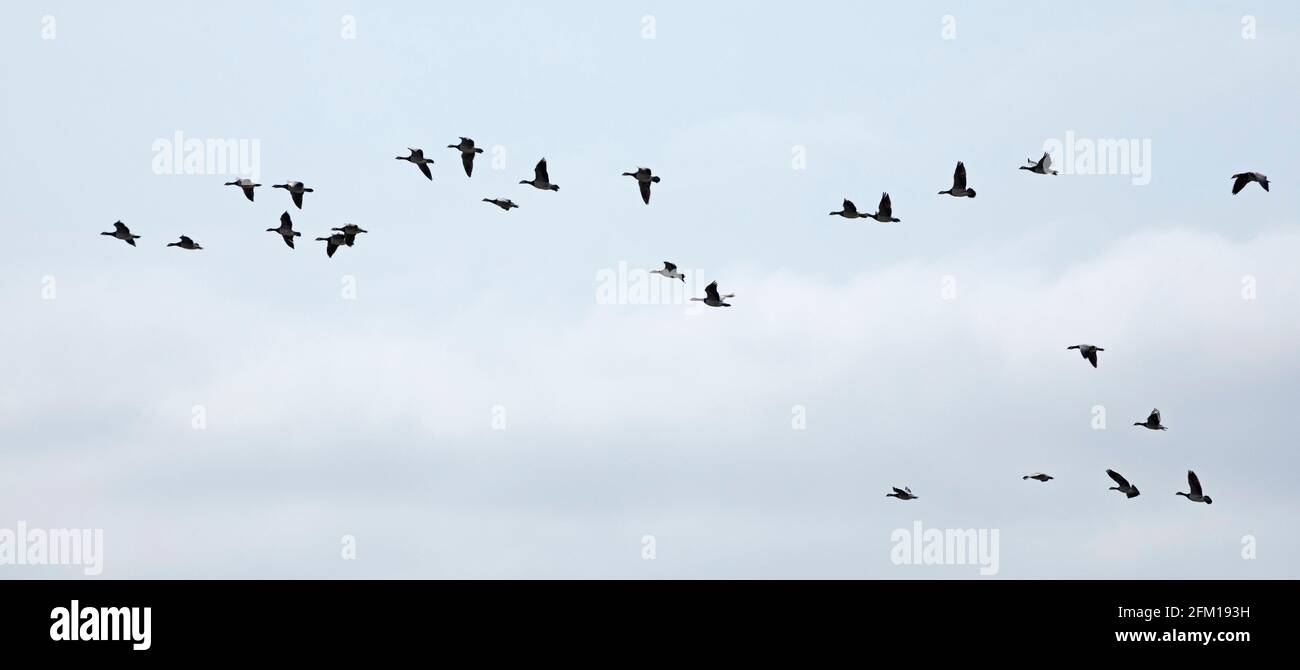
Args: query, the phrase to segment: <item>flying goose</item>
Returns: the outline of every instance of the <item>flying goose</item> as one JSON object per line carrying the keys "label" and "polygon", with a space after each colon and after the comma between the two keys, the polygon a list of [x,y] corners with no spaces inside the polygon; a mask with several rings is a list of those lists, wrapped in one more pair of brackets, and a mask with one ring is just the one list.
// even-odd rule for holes
{"label": "flying goose", "polygon": [[637,180],[643,202],[647,205],[649,204],[651,192],[651,183],[658,183],[661,181],[659,176],[653,176],[649,168],[638,167],[635,172],[624,172],[621,176],[632,176]]}
{"label": "flying goose", "polygon": [[1246,187],[1251,182],[1257,182],[1266,192],[1269,191],[1269,179],[1264,175],[1257,172],[1246,172],[1244,173],[1234,174],[1232,177],[1234,180],[1232,191],[1234,195],[1238,193]]}
{"label": "flying goose", "polygon": [[288,247],[292,249],[295,248],[294,243],[294,237],[301,236],[301,233],[293,230],[292,223],[289,213],[285,211],[280,218],[280,226],[277,228],[268,228],[267,231],[277,233],[281,236]]}
{"label": "flying goose", "polygon": [[1034,473],[1034,474],[1023,476],[1022,479],[1025,480],[1033,479],[1044,483],[1055,478],[1051,476],[1043,473]]}
{"label": "flying goose", "polygon": [[[870,215],[864,215],[865,218],[871,218],[881,223],[900,222],[900,219],[892,217],[892,207],[890,197],[888,193],[882,193],[882,197],[879,203],[877,213]],[[970,197],[974,197],[974,191],[970,190]]]}
{"label": "flying goose", "polygon": [[350,223],[343,227],[333,228],[330,230],[339,232],[344,236],[346,246],[353,246],[357,234],[364,233],[368,233],[368,231]]}
{"label": "flying goose", "polygon": [[558,191],[560,186],[550,183],[548,174],[546,158],[542,158],[535,167],[535,176],[532,181],[524,180],[519,181],[522,184],[528,184],[542,190]]}
{"label": "flying goose", "polygon": [[173,246],[189,250],[201,250],[202,248],[199,244],[195,243],[192,239],[186,236],[182,235],[178,242],[169,243],[165,246],[171,247]]}
{"label": "flying goose", "polygon": [[948,190],[939,192],[939,194],[947,194],[956,197],[967,197],[972,198],[976,197],[976,190],[967,187],[967,179],[966,170],[963,162],[959,161],[956,166],[953,178],[953,186]]}
{"label": "flying goose", "polygon": [[432,180],[431,170],[428,166],[435,162],[431,159],[424,158],[422,149],[412,148],[408,148],[410,156],[399,156],[394,158],[398,160],[405,160],[416,165],[428,180]]}
{"label": "flying goose", "polygon": [[244,178],[229,182],[227,182],[223,185],[235,185],[241,188],[246,197],[250,202],[254,201],[254,188],[262,186],[261,184],[255,183],[250,179]]}
{"label": "flying goose", "polygon": [[482,201],[490,203],[497,206],[506,211],[508,211],[512,208],[518,208],[519,206],[509,199],[495,199],[483,198]]}
{"label": "flying goose", "polygon": [[652,274],[659,274],[670,279],[679,279],[683,282],[685,282],[686,274],[677,272],[677,266],[669,261],[663,261],[664,267],[665,268],[651,271]]}
{"label": "flying goose", "polygon": [[303,193],[307,193],[314,192],[314,189],[305,187],[302,182],[294,181],[288,181],[284,184],[273,185],[273,188],[283,188],[289,191],[295,205],[300,209],[302,208]]}
{"label": "flying goose", "polygon": [[339,247],[347,244],[347,240],[345,235],[341,233],[338,233],[325,237],[316,238],[316,241],[327,241],[327,256],[331,258]]}
{"label": "flying goose", "polygon": [[1058,175],[1058,171],[1050,169],[1052,163],[1050,155],[1045,151],[1043,155],[1037,162],[1031,158],[1026,161],[1031,165],[1020,166],[1019,169],[1033,172],[1039,174],[1045,174]]}
{"label": "flying goose", "polygon": [[1193,471],[1189,470],[1187,474],[1190,491],[1190,493],[1176,492],[1176,495],[1183,496],[1193,502],[1203,502],[1207,504],[1212,504],[1212,499],[1208,496],[1203,495],[1202,488],[1197,476]]}
{"label": "flying goose", "polygon": [[1139,496],[1140,492],[1136,487],[1131,485],[1125,478],[1118,473],[1108,468],[1106,472],[1119,486],[1109,487],[1109,490],[1116,490],[1125,494],[1127,498],[1133,498]]}
{"label": "flying goose", "polygon": [[114,223],[114,232],[101,232],[100,234],[114,237],[124,241],[134,247],[136,245],[134,240],[142,236],[132,234],[126,225],[119,220]]}
{"label": "flying goose", "polygon": [[1167,430],[1167,427],[1161,425],[1161,417],[1159,409],[1153,409],[1145,422],[1136,422],[1132,425],[1141,426],[1153,430]]}
{"label": "flying goose", "polygon": [[853,202],[847,199],[844,199],[842,205],[842,210],[837,212],[830,212],[829,215],[838,215],[849,219],[866,218],[866,215],[859,212]]}
{"label": "flying goose", "polygon": [[689,299],[692,301],[700,301],[711,307],[730,307],[731,305],[722,300],[732,298],[736,294],[719,295],[716,281],[715,281],[706,286],[706,298],[699,298],[693,297]]}
{"label": "flying goose", "polygon": [[885,495],[888,497],[895,497],[900,500],[912,500],[920,497],[912,494],[909,486],[902,489],[896,487],[892,487],[893,492]]}
{"label": "flying goose", "polygon": [[484,152],[481,148],[476,148],[473,140],[469,138],[461,137],[458,145],[446,145],[450,148],[456,149],[461,152],[462,164],[467,177],[472,176],[474,158],[476,154]]}
{"label": "flying goose", "polygon": [[1074,349],[1078,349],[1083,357],[1089,361],[1095,369],[1098,365],[1097,356],[1097,352],[1105,351],[1103,348],[1087,344],[1080,344],[1067,347],[1067,350]]}

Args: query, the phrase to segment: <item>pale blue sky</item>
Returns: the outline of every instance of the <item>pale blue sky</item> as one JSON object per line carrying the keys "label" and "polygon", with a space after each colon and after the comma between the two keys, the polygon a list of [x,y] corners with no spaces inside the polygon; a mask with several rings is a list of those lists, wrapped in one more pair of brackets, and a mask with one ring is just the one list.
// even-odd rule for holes
{"label": "pale blue sky", "polygon": [[[3,117],[0,292],[11,316],[0,323],[0,523],[105,529],[105,576],[280,576],[975,577],[973,568],[892,566],[888,533],[896,527],[1000,528],[1002,577],[1297,577],[1295,429],[1286,423],[1299,388],[1300,276],[1295,163],[1300,6],[1284,3],[804,3],[781,11],[746,3],[505,3],[491,8],[420,2],[8,3],[0,13],[0,113]],[[738,294],[731,309],[684,315],[680,306],[596,304],[597,272],[623,264],[648,269],[667,259]],[[154,174],[152,145],[180,130],[186,137],[259,140],[261,188],[251,204],[220,175]],[[1150,141],[1151,184],[1135,187],[1126,175],[1033,176],[1015,168],[1071,131],[1080,138]],[[889,226],[827,217],[846,196],[869,212],[886,190],[902,223]],[[504,170],[484,154],[471,180],[447,145],[462,134],[504,149]],[[348,221],[372,231],[330,260],[312,238]],[[1199,507],[1172,495],[1193,467],[1217,503]],[[644,164],[663,177],[648,208],[623,172]],[[942,197],[957,159],[966,162],[976,200]],[[1229,175],[1246,169],[1268,173],[1274,186],[1231,196]],[[266,230],[287,208],[304,236],[292,252]],[[435,159],[433,183],[394,158],[411,145]],[[1108,491],[1107,466],[1126,473],[1145,493],[1131,502]],[[518,185],[546,155],[558,194]],[[143,236],[137,249],[97,235],[119,218]],[[315,187],[300,212],[273,185],[289,178]],[[1064,347],[1081,341],[1108,348],[1097,371]],[[1130,427],[1155,405],[1165,412],[1166,434]],[[193,254],[161,246],[184,233],[207,247]],[[923,497],[905,505],[882,495],[906,483]],[[357,537],[358,561],[339,560],[340,536]],[[1241,536],[1257,536],[1259,559],[1240,559]],[[522,208],[505,214],[480,198],[512,197]],[[78,573],[0,567],[0,577]],[[1108,429],[1090,429],[1092,406],[1106,406]],[[657,537],[657,560],[640,559],[644,534]],[[1043,487],[1019,478],[1039,469],[1059,477]],[[807,430],[790,429],[793,406],[807,408]],[[506,408],[508,429],[492,431],[492,406]],[[943,276],[956,278],[958,299],[941,300]],[[356,279],[357,300],[339,298],[344,275]],[[1243,277],[1255,278],[1259,299],[1241,300]],[[195,404],[207,411],[208,429],[190,429]],[[356,39],[342,39],[343,16],[355,17]],[[42,278],[53,277],[58,297],[42,300]],[[794,147],[806,149],[807,169],[792,169]],[[1256,39],[1242,39],[1244,15],[1254,16]],[[943,40],[944,16],[955,18],[956,39]]]}

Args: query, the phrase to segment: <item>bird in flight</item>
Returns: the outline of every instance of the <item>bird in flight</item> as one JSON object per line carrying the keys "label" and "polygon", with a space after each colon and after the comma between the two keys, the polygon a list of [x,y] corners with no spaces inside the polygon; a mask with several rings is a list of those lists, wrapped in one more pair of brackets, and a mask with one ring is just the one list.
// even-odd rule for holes
{"label": "bird in flight", "polygon": [[650,271],[653,274],[659,274],[670,279],[679,279],[683,282],[685,282],[686,274],[677,272],[677,266],[670,262],[664,261],[664,268]]}
{"label": "bird in flight", "polygon": [[692,301],[699,301],[711,307],[731,307],[729,303],[724,302],[724,299],[732,298],[736,294],[719,295],[716,281],[709,284],[706,288],[706,298],[699,298],[693,297],[689,299]]}
{"label": "bird in flight", "polygon": [[1106,473],[1116,482],[1117,486],[1111,487],[1107,490],[1116,490],[1126,495],[1126,497],[1131,499],[1140,495],[1140,491],[1134,486],[1129,483],[1123,476],[1111,469],[1107,469]]}
{"label": "bird in flight", "polygon": [[1176,492],[1176,495],[1183,496],[1193,502],[1203,502],[1207,504],[1212,504],[1212,499],[1208,496],[1203,495],[1202,487],[1196,474],[1190,469],[1187,474],[1190,492],[1186,493],[1182,492]]}
{"label": "bird in flight", "polygon": [[1151,430],[1167,430],[1167,428],[1161,424],[1161,415],[1159,409],[1153,409],[1145,422],[1136,422],[1132,425],[1141,426]]}
{"label": "bird in flight", "polygon": [[429,165],[435,162],[424,157],[422,149],[411,148],[407,147],[411,155],[394,157],[398,160],[405,160],[417,166],[427,179],[432,180],[432,176]]}
{"label": "bird in flight", "polygon": [[288,181],[284,184],[273,185],[273,188],[282,188],[288,190],[295,205],[300,209],[302,208],[303,194],[306,193],[314,192],[314,189],[306,187],[302,182],[294,181]]}
{"label": "bird in flight", "polygon": [[1257,182],[1266,192],[1269,191],[1269,181],[1266,176],[1258,172],[1247,172],[1243,173],[1235,174],[1231,177],[1235,180],[1231,192],[1235,195],[1245,188],[1250,182]]}
{"label": "bird in flight", "polygon": [[132,234],[127,226],[119,220],[114,223],[114,232],[102,232],[99,234],[110,236],[124,241],[134,247],[136,245],[134,240],[142,236]]}
{"label": "bird in flight", "polygon": [[[882,197],[878,206],[878,210],[875,214],[865,215],[865,218],[871,218],[881,223],[900,222],[901,220],[892,216],[892,207],[889,193],[882,193]],[[970,197],[974,197],[974,191],[970,190]]]}
{"label": "bird in flight", "polygon": [[915,495],[910,491],[910,487],[904,487],[902,490],[896,487],[892,487],[893,492],[886,494],[886,497],[895,497],[900,500],[910,500],[918,498],[920,497]]}
{"label": "bird in flight", "polygon": [[1050,169],[1052,163],[1050,155],[1045,151],[1043,155],[1037,162],[1032,159],[1027,159],[1028,165],[1019,167],[1020,170],[1025,170],[1040,174],[1058,175],[1058,172]]}
{"label": "bird in flight", "polygon": [[546,158],[542,158],[535,167],[535,175],[533,181],[521,180],[519,183],[531,185],[540,190],[544,190],[559,191],[559,186],[550,182],[547,167],[547,162]]}
{"label": "bird in flight", "polygon": [[1034,474],[1023,476],[1022,479],[1025,480],[1033,479],[1044,483],[1055,478],[1051,476],[1043,473],[1034,473]]}
{"label": "bird in flight", "polygon": [[301,233],[293,230],[291,218],[286,210],[280,218],[280,226],[277,228],[268,228],[267,231],[278,233],[283,239],[286,245],[291,249],[295,248],[294,241],[294,237],[301,236]]}
{"label": "bird in flight", "polygon": [[651,189],[651,184],[661,182],[660,176],[654,176],[649,168],[638,167],[635,172],[624,172],[621,176],[630,176],[635,178],[638,183],[643,202],[648,205],[650,201]]}
{"label": "bird in flight", "polygon": [[838,215],[849,219],[866,218],[866,215],[859,212],[853,202],[844,198],[841,211],[835,212],[830,212],[829,215]]}
{"label": "bird in flight", "polygon": [[333,228],[330,230],[340,232],[344,237],[344,243],[348,246],[353,246],[357,234],[364,233],[368,233],[368,231],[350,223],[343,227]]}
{"label": "bird in flight", "polygon": [[953,178],[953,186],[948,190],[939,192],[939,194],[947,194],[956,197],[967,197],[972,198],[976,197],[976,191],[972,188],[967,188],[967,175],[964,163],[959,161],[956,166]]}
{"label": "bird in flight", "polygon": [[495,199],[483,198],[482,201],[490,203],[497,206],[506,211],[508,211],[512,208],[518,208],[519,206],[509,199]]}
{"label": "bird in flight", "polygon": [[475,147],[475,143],[473,139],[461,137],[459,144],[451,145],[446,145],[450,148],[458,150],[461,154],[462,164],[467,177],[473,176],[472,175],[475,154],[483,153],[483,149]]}
{"label": "bird in flight", "polygon": [[341,233],[338,233],[325,237],[316,238],[316,241],[326,241],[327,244],[326,248],[328,257],[332,257],[338,248],[347,244],[345,235]]}
{"label": "bird in flight", "polygon": [[245,196],[250,202],[254,201],[254,189],[263,185],[257,183],[253,183],[252,179],[242,178],[231,182],[227,182],[223,185],[235,185],[241,188]]}
{"label": "bird in flight", "polygon": [[1098,365],[1097,356],[1097,352],[1105,351],[1103,348],[1087,344],[1080,344],[1067,347],[1067,350],[1072,349],[1078,349],[1084,359],[1088,360],[1095,369]]}
{"label": "bird in flight", "polygon": [[169,243],[165,246],[171,247],[173,246],[189,250],[200,250],[204,247],[202,247],[187,236],[182,235],[178,242]]}

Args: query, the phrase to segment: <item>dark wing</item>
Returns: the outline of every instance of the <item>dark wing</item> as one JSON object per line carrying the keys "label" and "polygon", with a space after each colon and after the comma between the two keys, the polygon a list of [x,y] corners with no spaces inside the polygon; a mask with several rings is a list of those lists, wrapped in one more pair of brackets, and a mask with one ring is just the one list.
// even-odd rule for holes
{"label": "dark wing", "polygon": [[327,256],[332,257],[339,245],[336,242],[333,237],[327,241]]}
{"label": "dark wing", "polygon": [[956,166],[954,174],[954,189],[959,190],[964,190],[966,187],[967,179],[966,170],[963,163],[959,161]]}
{"label": "dark wing", "polygon": [[892,206],[889,194],[887,193],[883,193],[878,207],[879,215],[884,218],[890,218],[892,215]]}
{"label": "dark wing", "polygon": [[1088,351],[1085,355],[1087,359],[1092,365],[1095,369],[1097,366],[1097,349],[1093,349]]}
{"label": "dark wing", "polygon": [[676,271],[677,266],[670,262],[664,260],[664,270],[669,271],[667,272],[672,272]]}
{"label": "dark wing", "polygon": [[119,221],[114,223],[115,232],[120,233],[125,233],[129,234],[129,230],[126,225]]}
{"label": "dark wing", "polygon": [[282,236],[282,238],[287,245],[291,249],[295,248],[293,236]]}
{"label": "dark wing", "polygon": [[549,177],[547,169],[547,160],[543,157],[535,167],[535,180],[544,183],[549,183]]}
{"label": "dark wing", "polygon": [[464,152],[462,155],[462,164],[467,177],[472,176],[473,167],[475,154],[472,152]]}
{"label": "dark wing", "polygon": [[706,286],[706,297],[716,301],[720,301],[720,299],[716,281],[715,281]]}
{"label": "dark wing", "polygon": [[1160,413],[1158,409],[1153,409],[1147,420],[1150,423],[1154,423],[1158,425],[1160,422]]}
{"label": "dark wing", "polygon": [[651,190],[651,185],[649,181],[639,181],[638,183],[642,199],[645,204],[649,205]]}
{"label": "dark wing", "polygon": [[1189,470],[1188,473],[1188,481],[1191,495],[1202,496],[1202,488],[1197,476],[1193,471]]}
{"label": "dark wing", "polygon": [[1120,487],[1127,488],[1130,486],[1129,482],[1121,475],[1113,470],[1107,469],[1106,472]]}
{"label": "dark wing", "polygon": [[1234,195],[1240,192],[1244,187],[1250,183],[1252,177],[1247,173],[1243,173],[1239,174],[1233,175],[1234,182],[1232,192]]}
{"label": "dark wing", "polygon": [[432,180],[432,175],[427,163],[419,163],[418,166],[421,172],[430,180]]}
{"label": "dark wing", "polygon": [[254,187],[250,185],[248,186],[241,186],[243,192],[249,201],[254,201]]}
{"label": "dark wing", "polygon": [[283,215],[280,218],[281,225],[284,226],[292,227],[292,223],[291,218],[287,211],[281,214]]}
{"label": "dark wing", "polygon": [[180,235],[180,242],[183,244],[191,244],[193,243],[192,239],[186,236],[182,235],[181,237]]}
{"label": "dark wing", "polygon": [[909,492],[903,490],[896,487],[892,487],[892,490],[896,493],[894,494],[903,495],[907,495],[908,493]]}
{"label": "dark wing", "polygon": [[300,210],[302,207],[302,197],[303,193],[300,191],[294,191],[290,191],[293,202]]}
{"label": "dark wing", "polygon": [[857,209],[853,202],[847,199],[843,201],[842,207],[843,211],[847,214],[857,214]]}

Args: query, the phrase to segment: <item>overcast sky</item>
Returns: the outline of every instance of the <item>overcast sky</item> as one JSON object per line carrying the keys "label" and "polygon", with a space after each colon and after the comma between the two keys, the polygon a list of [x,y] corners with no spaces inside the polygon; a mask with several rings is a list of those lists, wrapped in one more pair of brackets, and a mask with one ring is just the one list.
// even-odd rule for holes
{"label": "overcast sky", "polygon": [[[890,535],[896,528],[999,529],[1001,578],[1300,577],[1295,402],[1300,392],[1300,234],[1296,175],[1300,8],[1294,3],[800,3],[784,10],[735,2],[391,3],[329,2],[115,3],[7,2],[1,23],[0,302],[0,527],[103,528],[105,577],[767,577],[978,578],[974,567],[894,565]],[[257,202],[222,184],[240,175],[159,166],[159,145],[183,139],[237,139],[257,148]],[[829,217],[846,196],[870,213],[888,190],[898,225]],[[314,238],[351,221],[371,231],[330,259]],[[647,301],[640,289],[674,282],[642,272],[673,260],[690,281]],[[737,294],[728,310],[684,302],[711,280]],[[468,180],[449,145],[463,134],[486,149]],[[81,575],[79,567],[0,566],[0,578]],[[663,176],[648,207],[625,172],[641,165]],[[1133,147],[1124,166],[1089,160],[1090,142]],[[1216,502],[1208,507],[1177,497],[1190,467]],[[961,159],[978,198],[940,196]],[[1273,188],[1229,193],[1233,172],[1265,172]],[[518,184],[545,155],[558,193]],[[303,235],[292,252],[270,232],[286,209]],[[1015,169],[1055,145],[1059,177]],[[435,159],[432,183],[397,157],[409,146]],[[1108,489],[1107,467],[1121,471],[1144,492],[1132,501]],[[273,185],[292,178],[314,188],[300,211]],[[97,234],[120,218],[142,237],[137,248]],[[1067,345],[1105,346],[1096,371]],[[194,253],[163,246],[185,233],[206,247]],[[1168,432],[1133,426],[1160,407]],[[907,503],[883,497],[896,484],[922,496]],[[512,197],[521,208],[503,213],[482,197]],[[1020,477],[1038,470],[1057,477],[1044,485]],[[356,560],[342,558],[346,535],[355,540]]]}

